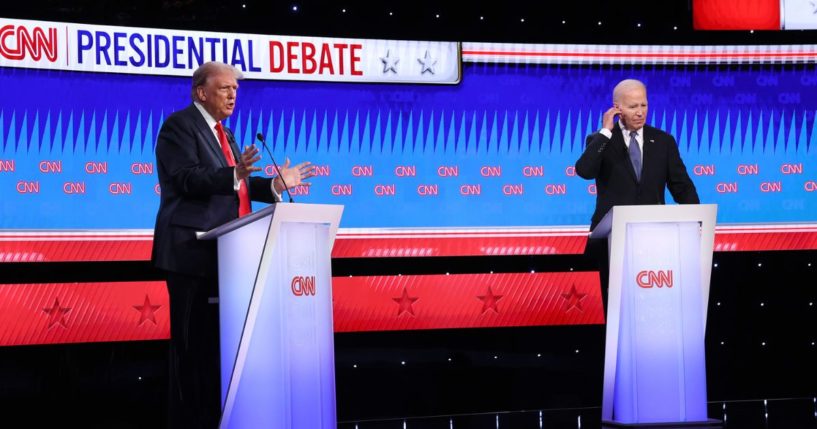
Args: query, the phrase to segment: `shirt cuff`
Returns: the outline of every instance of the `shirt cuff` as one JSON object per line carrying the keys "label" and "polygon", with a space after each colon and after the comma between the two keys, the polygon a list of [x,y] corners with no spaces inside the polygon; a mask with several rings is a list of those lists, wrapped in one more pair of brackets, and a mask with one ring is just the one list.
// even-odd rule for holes
{"label": "shirt cuff", "polygon": [[608,138],[609,139],[613,138],[612,137],[612,131],[606,128],[603,128],[599,130],[599,133]]}
{"label": "shirt cuff", "polygon": [[275,188],[275,178],[273,178],[273,179],[270,183],[271,192],[275,198],[276,201],[279,202],[283,201],[283,199],[280,193],[279,194]]}
{"label": "shirt cuff", "polygon": [[237,176],[237,172],[235,168],[233,170],[233,177],[234,181],[233,186],[234,191],[238,191],[239,190],[241,185],[241,181],[238,180]]}

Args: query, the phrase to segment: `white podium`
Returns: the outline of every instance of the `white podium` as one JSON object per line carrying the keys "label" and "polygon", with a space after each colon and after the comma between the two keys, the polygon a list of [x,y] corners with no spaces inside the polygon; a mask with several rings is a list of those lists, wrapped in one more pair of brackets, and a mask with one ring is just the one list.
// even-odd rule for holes
{"label": "white podium", "polygon": [[220,428],[255,428],[327,429],[336,427],[334,359],[331,276],[331,251],[343,208],[335,205],[281,203],[273,205],[199,235],[199,239],[218,239],[222,414]]}
{"label": "white podium", "polygon": [[632,427],[661,424],[685,425],[718,424],[717,420],[708,419],[707,404],[705,350],[704,342],[717,205],[614,206],[591,233],[590,238],[608,238],[609,260],[609,281],[602,414],[602,420],[607,424]]}

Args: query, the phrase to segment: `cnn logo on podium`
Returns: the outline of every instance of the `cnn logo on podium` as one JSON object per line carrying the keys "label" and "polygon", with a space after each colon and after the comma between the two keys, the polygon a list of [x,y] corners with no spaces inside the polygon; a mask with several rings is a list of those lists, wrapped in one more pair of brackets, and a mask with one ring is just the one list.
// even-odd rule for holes
{"label": "cnn logo on podium", "polygon": [[294,296],[312,296],[316,295],[316,283],[315,276],[296,276],[292,278],[291,285],[291,290]]}
{"label": "cnn logo on podium", "polygon": [[664,287],[671,288],[673,287],[673,274],[672,270],[642,270],[636,276],[636,282],[640,288],[651,288],[655,287],[660,288]]}

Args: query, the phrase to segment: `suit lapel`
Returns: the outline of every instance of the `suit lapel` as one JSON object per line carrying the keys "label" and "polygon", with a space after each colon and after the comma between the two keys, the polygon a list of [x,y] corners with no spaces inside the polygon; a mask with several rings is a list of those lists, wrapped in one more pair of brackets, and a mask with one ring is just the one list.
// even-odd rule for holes
{"label": "suit lapel", "polygon": [[655,153],[656,147],[655,136],[651,129],[645,126],[644,128],[642,162],[642,172],[641,177],[643,181],[649,168],[657,163],[652,158]]}
{"label": "suit lapel", "polygon": [[225,127],[225,133],[236,161],[237,162],[240,156],[241,152],[238,147],[233,134],[230,129]]}
{"label": "suit lapel", "polygon": [[[629,156],[628,148],[625,143],[622,130],[617,123],[613,128],[611,143],[615,149],[619,152],[616,156],[620,156],[627,167],[625,168],[629,173],[632,180],[636,183],[638,183],[635,173],[635,171]],[[643,162],[642,164],[642,177],[643,175]]]}
{"label": "suit lapel", "polygon": [[205,141],[204,146],[208,148],[211,154],[218,162],[220,167],[226,167],[227,165],[220,145],[216,138],[213,130],[210,130],[204,118],[198,110],[195,105],[191,105],[188,109],[190,109],[190,114],[193,118],[195,124],[200,136]]}

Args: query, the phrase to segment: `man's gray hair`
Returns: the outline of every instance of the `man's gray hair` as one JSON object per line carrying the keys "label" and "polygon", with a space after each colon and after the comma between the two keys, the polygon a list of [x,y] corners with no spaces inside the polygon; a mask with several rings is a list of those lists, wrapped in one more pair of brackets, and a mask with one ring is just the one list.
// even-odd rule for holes
{"label": "man's gray hair", "polygon": [[237,80],[243,79],[243,74],[237,69],[231,65],[219,62],[211,61],[203,64],[194,71],[192,79],[191,96],[192,101],[199,101],[197,95],[197,87],[205,85],[209,77],[224,72],[232,72]]}
{"label": "man's gray hair", "polygon": [[642,89],[646,92],[646,87],[644,83],[638,80],[634,79],[625,79],[620,82],[614,87],[613,92],[613,101],[614,103],[618,101],[624,93],[633,89]]}

